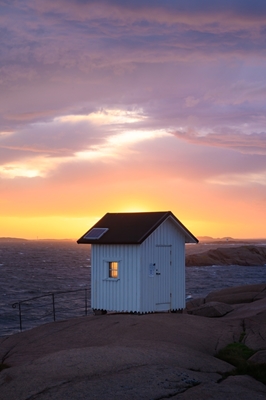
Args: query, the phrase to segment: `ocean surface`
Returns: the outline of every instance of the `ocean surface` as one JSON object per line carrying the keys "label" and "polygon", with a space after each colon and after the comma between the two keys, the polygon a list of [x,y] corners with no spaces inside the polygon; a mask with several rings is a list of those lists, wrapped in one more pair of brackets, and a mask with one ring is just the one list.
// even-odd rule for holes
{"label": "ocean surface", "polygon": [[[4,336],[19,332],[21,323],[23,330],[48,322],[84,315],[91,312],[90,307],[90,247],[86,245],[79,245],[73,241],[44,241],[40,240],[32,241],[0,241],[0,336]],[[253,267],[231,266],[212,266],[210,267],[192,267],[186,268],[186,293],[193,298],[204,297],[211,291],[239,285],[266,283],[266,266]],[[21,321],[19,316],[21,310]],[[18,302],[22,302],[19,307]],[[24,301],[33,298],[29,301]]]}

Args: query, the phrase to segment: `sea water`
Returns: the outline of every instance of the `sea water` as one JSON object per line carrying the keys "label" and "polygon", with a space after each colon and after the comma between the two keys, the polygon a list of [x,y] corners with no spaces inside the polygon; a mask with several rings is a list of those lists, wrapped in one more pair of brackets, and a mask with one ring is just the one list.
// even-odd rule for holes
{"label": "sea water", "polygon": [[[42,323],[53,321],[54,317],[58,319],[65,319],[85,314],[85,307],[90,307],[89,301],[90,281],[90,245],[79,245],[73,241],[4,241],[0,241],[0,336],[9,335],[19,331],[20,326],[18,302],[32,298],[36,300],[23,303],[22,316],[23,329],[28,329]],[[251,267],[233,266],[213,266],[209,267],[192,267],[186,268],[186,293],[193,298],[204,297],[211,291],[239,285],[265,283],[266,266]],[[52,296],[40,297],[49,293],[56,293]],[[53,302],[55,303],[56,315],[53,314]],[[13,303],[17,303],[15,308],[11,307]],[[85,304],[86,295],[89,303]],[[60,292],[69,292],[64,294]]]}

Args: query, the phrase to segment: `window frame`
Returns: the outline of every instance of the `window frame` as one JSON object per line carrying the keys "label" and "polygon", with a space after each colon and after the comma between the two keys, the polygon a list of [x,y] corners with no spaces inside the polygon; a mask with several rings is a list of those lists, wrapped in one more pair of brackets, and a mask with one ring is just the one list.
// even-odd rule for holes
{"label": "window frame", "polygon": [[115,279],[119,279],[119,261],[115,260],[117,261],[108,261],[108,279],[115,280]]}

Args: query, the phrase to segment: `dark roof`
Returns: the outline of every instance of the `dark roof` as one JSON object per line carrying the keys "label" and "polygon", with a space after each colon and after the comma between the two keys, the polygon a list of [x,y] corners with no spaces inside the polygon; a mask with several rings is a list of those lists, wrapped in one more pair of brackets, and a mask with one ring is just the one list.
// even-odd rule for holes
{"label": "dark roof", "polygon": [[[77,243],[92,244],[140,244],[163,222],[168,218],[171,218],[176,224],[179,229],[184,232],[186,240],[185,241],[189,243],[197,243],[198,241],[196,237],[169,211],[165,212],[151,212],[129,213],[107,213],[77,241]],[[84,237],[95,228],[108,228],[108,230],[97,239],[86,238]]]}

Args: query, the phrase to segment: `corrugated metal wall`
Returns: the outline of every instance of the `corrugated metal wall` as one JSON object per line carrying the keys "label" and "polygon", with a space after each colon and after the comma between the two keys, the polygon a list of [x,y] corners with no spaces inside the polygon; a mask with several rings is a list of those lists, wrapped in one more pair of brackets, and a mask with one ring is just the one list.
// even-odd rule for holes
{"label": "corrugated metal wall", "polygon": [[[141,312],[149,312],[156,311],[156,303],[158,299],[157,293],[156,292],[157,282],[162,277],[156,275],[156,270],[162,260],[162,256],[159,256],[159,251],[160,247],[168,248],[171,253],[170,256],[170,291],[169,296],[171,304],[170,307],[172,310],[185,308],[185,236],[177,230],[175,225],[169,218],[150,235],[142,245],[141,252],[141,261],[142,265],[141,274]],[[150,265],[152,265],[155,264],[154,276],[150,277],[149,271]],[[165,250],[165,263],[169,262],[168,252]],[[161,283],[168,286],[168,282],[161,280]],[[167,304],[165,304],[165,309],[167,309]],[[163,288],[166,292],[167,287]],[[161,308],[157,308],[163,310],[163,305]]]}
{"label": "corrugated metal wall", "polygon": [[[140,302],[140,284],[139,280],[140,262],[140,246],[136,245],[92,245],[92,273],[91,277],[92,293],[91,298],[92,308],[99,309],[128,312],[133,311],[138,311]],[[118,279],[108,278],[109,261],[119,261]]]}
{"label": "corrugated metal wall", "polygon": [[[92,296],[91,300],[92,308],[125,312],[151,312],[172,309],[172,310],[185,308],[185,238],[183,233],[179,232],[171,218],[167,218],[141,245],[92,245],[92,273],[91,277],[92,291]],[[108,278],[109,261],[119,261],[119,266],[118,279]],[[169,279],[163,276],[164,271],[168,271]],[[156,272],[161,273],[161,275],[156,275]]]}

